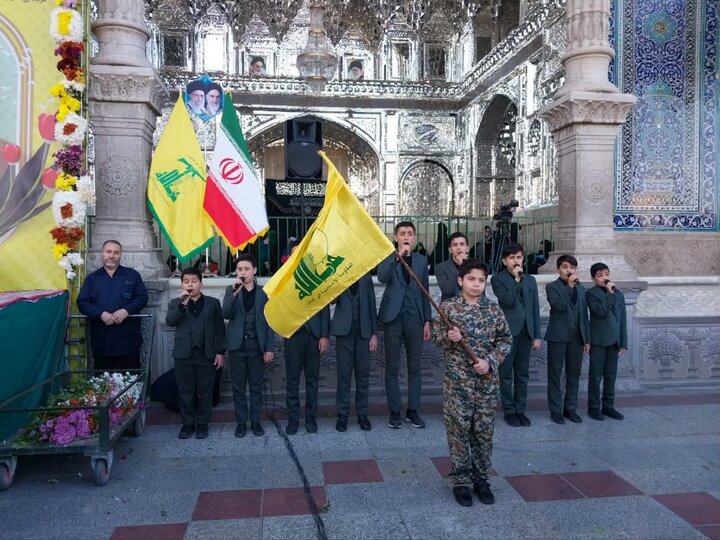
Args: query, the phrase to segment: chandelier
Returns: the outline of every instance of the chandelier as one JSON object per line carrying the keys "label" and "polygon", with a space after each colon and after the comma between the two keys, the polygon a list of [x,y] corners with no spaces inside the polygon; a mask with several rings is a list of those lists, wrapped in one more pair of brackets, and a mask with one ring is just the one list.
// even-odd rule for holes
{"label": "chandelier", "polygon": [[302,53],[297,56],[297,68],[302,78],[306,80],[309,90],[316,93],[321,92],[327,82],[332,79],[336,71],[337,59],[333,45],[327,35],[323,25],[323,15],[324,11],[321,0],[311,0],[309,8],[309,29],[307,43]]}

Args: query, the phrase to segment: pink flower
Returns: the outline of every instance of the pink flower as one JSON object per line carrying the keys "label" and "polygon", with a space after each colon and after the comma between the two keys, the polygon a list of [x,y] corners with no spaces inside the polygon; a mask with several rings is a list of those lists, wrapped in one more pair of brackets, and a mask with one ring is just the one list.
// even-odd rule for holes
{"label": "pink flower", "polygon": [[57,121],[54,115],[42,113],[38,117],[38,128],[41,135],[43,139],[47,142],[53,142],[55,139],[55,125]]}
{"label": "pink flower", "polygon": [[6,144],[2,146],[1,151],[3,159],[10,165],[14,165],[19,162],[21,154],[21,150],[19,146],[14,144]]}
{"label": "pink flower", "polygon": [[43,185],[46,189],[54,189],[55,187],[56,181],[59,175],[57,171],[51,168],[47,168],[43,173],[41,181]]}

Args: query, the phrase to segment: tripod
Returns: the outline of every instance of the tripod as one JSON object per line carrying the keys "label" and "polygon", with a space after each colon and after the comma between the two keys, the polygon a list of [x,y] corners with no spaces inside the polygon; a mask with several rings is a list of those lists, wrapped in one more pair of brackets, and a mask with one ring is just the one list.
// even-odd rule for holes
{"label": "tripod", "polygon": [[503,249],[511,242],[510,233],[510,221],[506,220],[499,220],[497,223],[497,229],[493,232],[492,243],[492,252],[489,264],[491,273],[497,273],[503,269],[502,257]]}

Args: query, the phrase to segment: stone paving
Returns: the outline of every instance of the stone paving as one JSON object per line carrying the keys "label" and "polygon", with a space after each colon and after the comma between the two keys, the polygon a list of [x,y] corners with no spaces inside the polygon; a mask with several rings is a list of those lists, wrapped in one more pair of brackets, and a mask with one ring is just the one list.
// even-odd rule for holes
{"label": "stone paving", "polygon": [[[437,398],[422,406],[428,429],[418,431],[405,423],[400,431],[387,428],[383,403],[374,403],[371,409],[372,431],[363,433],[351,417],[347,433],[336,433],[333,407],[323,407],[318,434],[299,433],[290,439],[306,476],[328,539],[560,538],[720,539],[720,394],[687,390],[619,397],[617,406],[626,416],[625,421],[594,421],[583,414],[583,424],[552,424],[540,395],[531,400],[530,428],[511,428],[498,416],[491,483],[497,502],[492,506],[459,507],[454,501],[447,475],[449,464],[444,427]],[[216,409],[209,439],[178,441],[178,417],[153,403],[148,411],[148,426],[140,438],[128,437],[117,442],[111,480],[105,487],[94,486],[87,456],[20,457],[14,485],[0,495],[1,539],[317,539],[317,526],[310,512],[299,475],[282,438],[266,419],[264,437],[235,438],[229,402]]]}

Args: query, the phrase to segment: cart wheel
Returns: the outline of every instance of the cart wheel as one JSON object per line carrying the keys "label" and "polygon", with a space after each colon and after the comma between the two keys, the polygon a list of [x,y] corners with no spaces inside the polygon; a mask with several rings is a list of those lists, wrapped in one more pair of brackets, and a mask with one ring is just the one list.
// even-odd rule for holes
{"label": "cart wheel", "polygon": [[6,490],[10,488],[14,480],[14,473],[10,471],[10,467],[6,464],[0,464],[0,490]]}
{"label": "cart wheel", "polygon": [[98,458],[91,462],[94,470],[94,474],[96,485],[101,486],[106,485],[109,479],[110,475],[110,468],[106,459],[102,458]]}
{"label": "cart wheel", "polygon": [[146,414],[144,410],[134,419],[133,426],[134,434],[137,438],[141,435],[144,430],[145,424],[145,418]]}

